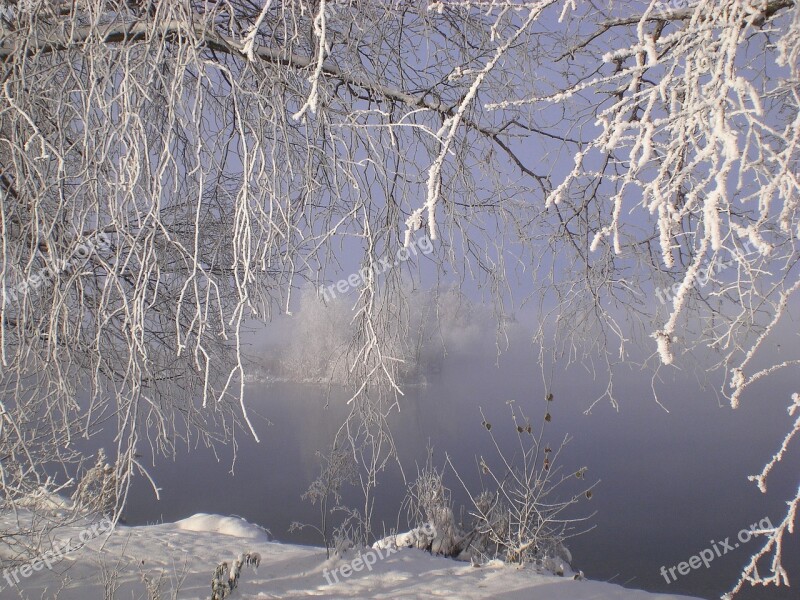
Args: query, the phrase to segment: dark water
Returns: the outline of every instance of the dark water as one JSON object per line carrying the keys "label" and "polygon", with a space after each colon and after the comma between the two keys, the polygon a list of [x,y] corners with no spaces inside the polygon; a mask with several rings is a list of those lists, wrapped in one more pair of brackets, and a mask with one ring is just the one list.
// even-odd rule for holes
{"label": "dark water", "polygon": [[[578,369],[555,376],[550,421],[544,440],[556,446],[566,431],[574,438],[559,460],[567,470],[588,466],[587,481],[601,480],[591,499],[580,504],[573,515],[596,514],[589,523],[594,529],[569,541],[574,568],[583,570],[587,577],[642,589],[717,598],[729,589],[759,543],[756,539],[712,560],[709,568],[702,567],[667,583],[659,570],[673,567],[708,548],[724,549],[725,538],[732,547],[739,531],[766,518],[777,524],[798,483],[798,447],[773,473],[768,495],[763,495],[745,477],[760,471],[792,424],[786,412],[793,381],[779,377],[751,391],[737,411],[719,405],[714,393],[687,379],[662,382],[659,397],[670,413],[653,402],[649,375],[622,372],[614,387],[621,404],[619,413],[603,400],[587,415],[583,412],[605,387]],[[277,540],[314,544],[321,542],[312,532],[288,533],[291,521],[318,523],[317,509],[299,497],[320,471],[315,451],[327,449],[346,412],[344,391],[333,390],[328,409],[324,408],[327,391],[320,386],[278,383],[252,385],[247,404],[263,417],[255,422],[263,443],[240,440],[234,476],[230,473],[232,453],[227,448],[215,454],[204,449],[181,455],[176,462],[160,462],[153,472],[163,492],[157,503],[147,482],[139,477],[130,493],[127,518],[130,525],[175,520],[200,512],[238,515],[269,528]],[[429,441],[440,465],[447,451],[470,485],[479,485],[475,455],[492,456],[492,448],[477,407],[482,406],[499,439],[513,441],[515,433],[507,412],[509,399],[522,406],[536,425],[545,412],[544,389],[539,375],[528,360],[508,358],[499,369],[486,360],[447,361],[441,375],[425,386],[408,388],[391,423],[402,463],[409,478],[416,473],[415,461],[424,462]],[[405,489],[397,466],[386,471],[377,490],[375,517],[394,528]],[[797,591],[758,588],[737,597],[748,599],[799,598]],[[790,539],[784,562],[800,578],[800,535]],[[465,498],[458,482],[450,481],[457,504]]]}

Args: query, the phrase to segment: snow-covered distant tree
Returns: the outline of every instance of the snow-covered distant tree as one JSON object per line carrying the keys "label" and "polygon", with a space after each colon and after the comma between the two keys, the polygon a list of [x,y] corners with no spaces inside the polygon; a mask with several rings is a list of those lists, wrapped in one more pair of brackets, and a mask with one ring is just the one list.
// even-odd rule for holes
{"label": "snow-covered distant tree", "polygon": [[386,325],[419,309],[403,295],[403,274],[421,258],[399,258],[423,232],[433,240],[438,275],[474,279],[496,302],[498,318],[505,318],[514,280],[528,277],[542,293],[542,306],[560,305],[537,337],[570,359],[600,354],[609,365],[631,361],[629,340],[637,333],[652,335],[653,364],[671,365],[691,351],[717,351],[726,393],[736,407],[749,384],[799,360],[756,367],[765,338],[784,322],[797,290],[800,7],[792,0],[705,0],[678,2],[456,0],[431,3],[309,0],[28,0],[4,3],[0,15],[0,231],[2,406],[0,482],[6,502],[58,484],[42,468],[54,459],[72,461],[70,440],[113,422],[118,432],[116,466],[120,502],[142,443],[169,454],[177,441],[199,435],[208,443],[250,426],[243,398],[242,323],[288,309],[295,283],[327,283],[344,253],[358,252],[367,277],[357,285],[349,366],[358,413],[368,421],[394,404],[383,391],[398,392],[396,347],[403,329]]}
{"label": "snow-covered distant tree", "polygon": [[281,341],[280,375],[286,376],[294,380],[346,383],[347,377],[346,355],[350,339],[350,326],[353,315],[347,302],[340,298],[327,302],[312,288],[300,291],[298,302],[293,310],[288,339]]}
{"label": "snow-covered distant tree", "polygon": [[[475,304],[456,286],[427,290],[414,289],[407,283],[401,290],[404,300],[415,307],[408,315],[396,314],[395,320],[386,322],[382,333],[382,347],[390,351],[395,363],[393,378],[402,383],[423,383],[430,376],[440,373],[444,358],[452,354],[463,356],[480,349],[488,357],[494,349],[485,343],[496,332],[497,324],[490,307]],[[275,341],[271,350],[280,358],[270,374],[295,381],[322,382],[345,385],[352,379],[347,368],[354,363],[352,354],[360,350],[359,344],[353,340],[353,323],[357,315],[353,307],[359,296],[354,290],[351,296],[339,296],[326,300],[324,295],[310,287],[299,291],[291,316],[284,324],[288,334]],[[273,357],[258,357],[263,361]]]}

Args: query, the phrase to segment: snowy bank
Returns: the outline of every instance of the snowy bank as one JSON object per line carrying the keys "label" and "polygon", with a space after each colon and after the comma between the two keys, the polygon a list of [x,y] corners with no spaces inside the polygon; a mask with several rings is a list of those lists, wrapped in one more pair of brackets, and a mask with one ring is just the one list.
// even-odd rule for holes
{"label": "snowy bank", "polygon": [[[685,596],[645,593],[611,584],[541,573],[529,568],[520,569],[495,561],[482,567],[433,556],[422,550],[407,548],[390,548],[380,545],[359,552],[351,551],[341,558],[326,560],[323,549],[270,542],[264,530],[237,518],[200,514],[174,523],[137,527],[117,526],[113,532],[88,539],[83,547],[67,554],[52,566],[27,569],[24,577],[18,569],[13,575],[5,568],[0,598],[50,598],[62,600],[101,600],[108,597],[105,590],[114,589],[117,598],[152,598],[157,589],[163,599],[209,599],[212,575],[220,561],[231,563],[239,554],[257,552],[260,556],[260,566],[255,570],[248,566],[243,567],[238,587],[229,598],[265,599],[269,598],[294,599],[314,597],[324,599],[367,598],[448,598],[459,599],[500,598],[508,600],[676,600]],[[82,524],[62,533],[78,539],[86,529]],[[4,515],[5,526],[11,516]]]}

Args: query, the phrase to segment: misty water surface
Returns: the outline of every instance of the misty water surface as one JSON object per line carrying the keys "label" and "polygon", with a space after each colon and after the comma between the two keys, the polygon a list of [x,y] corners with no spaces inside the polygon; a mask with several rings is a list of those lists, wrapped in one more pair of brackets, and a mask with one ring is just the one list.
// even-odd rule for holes
{"label": "misty water surface", "polygon": [[[666,591],[715,598],[728,590],[759,541],[755,540],[668,585],[659,572],[661,566],[672,567],[729,536],[732,542],[740,530],[767,517],[777,522],[797,482],[798,452],[777,469],[765,497],[745,477],[759,471],[791,424],[786,413],[792,382],[778,377],[749,394],[750,401],[736,411],[720,404],[711,390],[701,391],[695,380],[664,381],[659,395],[669,414],[653,401],[649,374],[624,372],[618,376],[615,389],[621,404],[618,413],[604,400],[587,415],[583,412],[603,387],[577,367],[554,378],[551,422],[547,426],[545,440],[555,446],[566,432],[574,438],[560,459],[567,471],[586,465],[588,481],[601,480],[592,498],[579,504],[575,516],[597,513],[589,523],[594,529],[569,541],[575,570],[582,569],[587,577],[654,591]],[[299,498],[320,470],[316,452],[328,448],[346,412],[344,389],[329,390],[322,385],[277,383],[251,385],[247,396],[262,443],[241,438],[233,475],[229,448],[215,454],[206,449],[181,454],[175,462],[160,461],[152,471],[162,489],[159,503],[144,478],[136,479],[126,512],[129,525],[181,519],[197,512],[235,514],[269,528],[276,540],[319,545],[315,532],[288,533],[291,521],[318,523],[317,508]],[[492,457],[490,441],[477,408],[482,406],[498,437],[516,435],[508,413],[508,400],[520,404],[536,424],[545,412],[544,387],[529,357],[506,356],[498,368],[478,357],[446,360],[441,374],[424,386],[408,386],[400,411],[390,420],[407,477],[416,474],[415,461],[424,462],[429,441],[439,465],[448,451],[469,485],[478,485],[477,453]],[[378,488],[375,517],[391,528],[396,525],[404,488],[398,467],[385,472]],[[797,598],[796,592],[759,589],[740,598]],[[800,568],[797,538],[785,563]],[[464,501],[463,490],[451,479],[456,505]],[[359,496],[350,492],[346,500],[357,502]]]}

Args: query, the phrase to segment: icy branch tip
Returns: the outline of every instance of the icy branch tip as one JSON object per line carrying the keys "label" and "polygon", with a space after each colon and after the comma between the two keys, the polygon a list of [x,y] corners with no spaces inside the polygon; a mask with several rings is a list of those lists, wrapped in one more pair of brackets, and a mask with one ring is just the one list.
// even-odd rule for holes
{"label": "icy branch tip", "polygon": [[669,334],[662,330],[653,333],[652,337],[657,341],[657,350],[661,360],[664,365],[671,365],[674,359],[671,347],[672,340]]}

